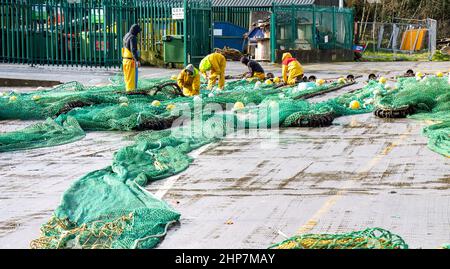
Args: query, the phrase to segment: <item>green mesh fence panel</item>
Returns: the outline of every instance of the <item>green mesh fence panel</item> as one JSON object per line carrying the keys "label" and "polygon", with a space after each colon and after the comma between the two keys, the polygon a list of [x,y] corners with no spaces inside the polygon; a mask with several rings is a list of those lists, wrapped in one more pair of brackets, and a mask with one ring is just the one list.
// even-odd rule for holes
{"label": "green mesh fence panel", "polygon": [[370,228],[365,230],[341,234],[305,234],[292,237],[278,244],[273,245],[268,248],[277,249],[408,249],[408,246],[401,237],[381,228]]}

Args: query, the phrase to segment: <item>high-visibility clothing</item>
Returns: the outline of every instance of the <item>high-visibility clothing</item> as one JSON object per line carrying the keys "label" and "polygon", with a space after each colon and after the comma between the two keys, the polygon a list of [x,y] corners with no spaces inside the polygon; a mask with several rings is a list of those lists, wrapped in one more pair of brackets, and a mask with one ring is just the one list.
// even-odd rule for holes
{"label": "high-visibility clothing", "polygon": [[185,70],[186,69],[182,70],[178,76],[177,81],[178,86],[183,90],[183,94],[186,96],[191,96],[198,95],[200,92],[200,75],[198,69],[194,69],[194,74],[190,74]]}
{"label": "high-visibility clothing", "polygon": [[265,78],[265,73],[263,72],[254,72],[253,75],[253,77],[258,79],[260,80],[264,80]]}
{"label": "high-visibility clothing", "polygon": [[219,89],[223,89],[225,84],[225,78],[226,58],[222,54],[218,53],[212,53],[204,58],[200,63],[199,67],[202,74],[206,75],[207,70],[211,72],[209,79],[208,89],[212,89],[216,83],[217,79],[219,80],[218,85]]}
{"label": "high-visibility clothing", "polygon": [[304,70],[301,64],[294,58],[292,56],[290,53],[284,53],[282,59],[282,74],[283,80],[286,84],[291,85],[296,84],[298,78],[302,78],[304,74]]}
{"label": "high-visibility clothing", "polygon": [[138,69],[136,63],[137,62],[133,59],[133,55],[130,50],[126,48],[122,48],[123,65],[124,79],[126,91],[128,92],[136,90],[138,82]]}

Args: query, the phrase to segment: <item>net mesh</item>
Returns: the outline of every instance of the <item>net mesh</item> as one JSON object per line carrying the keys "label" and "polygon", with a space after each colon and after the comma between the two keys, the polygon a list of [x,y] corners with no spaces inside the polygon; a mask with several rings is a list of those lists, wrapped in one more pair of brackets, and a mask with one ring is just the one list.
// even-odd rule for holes
{"label": "net mesh", "polygon": [[401,237],[381,228],[369,228],[364,230],[341,234],[305,234],[292,237],[280,243],[271,246],[268,248],[279,249],[408,249],[408,246]]}
{"label": "net mesh", "polygon": [[412,108],[415,113],[409,117],[415,119],[432,121],[431,125],[423,129],[423,134],[429,138],[428,147],[432,150],[446,157],[450,157],[450,84],[447,79],[434,76],[429,76],[422,79],[410,78],[404,78],[399,80],[396,89],[381,94],[376,104],[379,108],[396,110],[394,109]]}
{"label": "net mesh", "polygon": [[[331,120],[340,116],[371,112],[375,106],[394,107],[406,105],[417,105],[419,114],[414,117],[437,119],[444,122],[427,128],[425,132],[434,146],[448,155],[448,103],[448,85],[432,78],[426,84],[433,97],[425,98],[415,93],[415,84],[423,82],[403,80],[396,91],[391,90],[383,84],[372,81],[362,88],[318,103],[313,103],[301,99],[343,86],[336,82],[319,86],[313,83],[305,83],[292,87],[277,87],[273,84],[261,84],[257,82],[237,81],[227,83],[223,91],[206,91],[203,85],[200,97],[179,97],[168,87],[155,92],[157,86],[174,81],[166,79],[144,79],[139,81],[138,95],[125,95],[122,78],[116,77],[111,80],[111,85],[100,87],[85,87],[78,83],[67,83],[55,88],[26,93],[7,93],[0,97],[0,119],[41,119],[46,121],[15,132],[0,134],[0,151],[8,151],[58,145],[81,139],[86,131],[99,130],[141,131],[135,138],[135,143],[116,152],[110,166],[90,173],[79,179],[63,194],[61,203],[48,223],[42,226],[41,237],[31,243],[32,248],[152,248],[161,240],[170,224],[178,221],[180,215],[164,202],[144,190],[143,186],[153,181],[174,175],[186,169],[192,161],[188,153],[201,146],[215,141],[239,129],[279,126],[307,126],[310,119]],[[243,105],[237,110],[234,105],[240,101]],[[359,104],[352,108],[354,102]]]}

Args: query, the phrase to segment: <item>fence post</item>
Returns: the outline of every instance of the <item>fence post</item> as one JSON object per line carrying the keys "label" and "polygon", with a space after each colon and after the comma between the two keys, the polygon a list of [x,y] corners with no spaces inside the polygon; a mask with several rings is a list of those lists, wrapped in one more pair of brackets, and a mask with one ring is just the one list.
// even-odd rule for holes
{"label": "fence post", "polygon": [[275,63],[276,59],[276,43],[277,39],[276,32],[276,10],[275,3],[272,3],[272,11],[270,27],[271,27],[270,33],[271,33],[270,41],[271,49],[271,62],[274,63]]}
{"label": "fence post", "polygon": [[184,35],[183,39],[184,47],[184,63],[185,67],[189,62],[188,51],[188,25],[187,25],[189,21],[188,18],[188,5],[187,1],[189,0],[184,0],[183,4],[184,12],[184,20],[183,29]]}
{"label": "fence post", "polygon": [[313,40],[313,46],[315,50],[317,47],[317,39],[318,39],[316,27],[316,9],[314,4],[313,7],[313,26],[312,30]]}

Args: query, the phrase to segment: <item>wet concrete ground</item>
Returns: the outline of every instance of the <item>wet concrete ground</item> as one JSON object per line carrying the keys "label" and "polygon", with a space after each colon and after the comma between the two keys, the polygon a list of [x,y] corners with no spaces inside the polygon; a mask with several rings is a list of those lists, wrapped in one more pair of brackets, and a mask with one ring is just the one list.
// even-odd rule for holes
{"label": "wet concrete ground", "polygon": [[[427,139],[419,133],[426,123],[407,119],[393,121],[378,119],[369,114],[338,118],[331,127],[318,129],[304,129],[294,128],[262,132],[255,136],[231,136],[218,143],[205,146],[191,154],[196,158],[190,168],[179,175],[153,183],[148,189],[174,206],[182,215],[180,223],[170,230],[159,248],[265,248],[284,239],[278,231],[290,236],[299,233],[333,233],[364,229],[368,227],[381,227],[401,235],[412,248],[435,248],[450,241],[450,161],[426,148]],[[47,221],[63,193],[73,181],[91,171],[109,165],[114,151],[130,143],[130,133],[104,132],[91,132],[85,139],[71,144],[48,148],[6,153],[0,153],[0,248],[27,248],[30,241],[39,235],[39,226]],[[332,77],[336,75],[352,73],[357,69],[382,72],[391,68],[399,74],[411,67],[411,63],[350,63],[307,66],[307,70],[320,76]],[[446,71],[447,63],[420,63],[414,70],[427,72]],[[13,131],[28,125],[33,122],[0,121],[0,132]],[[177,70],[148,69],[141,74],[148,77],[169,75]],[[85,72],[83,78],[87,84],[97,84],[96,75]],[[312,99],[318,101],[346,92],[349,88]],[[228,73],[242,72],[240,65],[231,62]],[[47,71],[49,77],[59,75],[53,70]],[[98,77],[108,77],[109,73],[105,72]],[[4,69],[0,64],[0,75]],[[225,224],[228,220],[234,224]]]}

